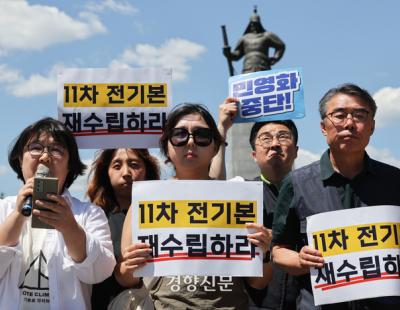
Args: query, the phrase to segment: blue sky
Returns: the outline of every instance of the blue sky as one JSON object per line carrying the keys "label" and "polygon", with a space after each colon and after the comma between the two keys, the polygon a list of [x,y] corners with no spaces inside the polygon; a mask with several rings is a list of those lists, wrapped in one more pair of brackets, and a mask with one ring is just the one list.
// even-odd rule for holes
{"label": "blue sky", "polygon": [[[286,44],[287,49],[281,61],[273,69],[302,66],[304,75],[306,114],[304,119],[296,121],[300,134],[300,151],[296,167],[317,159],[327,146],[319,129],[318,100],[330,88],[344,82],[353,82],[370,91],[378,102],[377,127],[367,152],[373,157],[400,167],[400,150],[398,143],[400,112],[400,61],[400,43],[398,39],[400,3],[396,0],[377,1],[369,0],[352,0],[318,1],[314,0],[260,1],[207,0],[199,1],[170,0],[166,1],[136,1],[114,0],[80,1],[52,1],[0,0],[0,91],[2,112],[0,116],[0,191],[10,195],[16,194],[21,186],[8,166],[7,155],[9,145],[19,132],[29,124],[45,116],[56,116],[56,73],[59,68],[108,67],[112,66],[135,67],[157,66],[172,67],[174,80],[172,86],[174,103],[187,102],[199,102],[207,105],[216,117],[218,104],[226,97],[228,72],[226,61],[222,54],[222,38],[220,26],[226,24],[230,44],[234,46],[246,27],[253,9],[257,4],[264,28],[277,34]],[[72,191],[80,197],[85,190],[85,178],[73,184]],[[82,158],[89,164],[95,151],[86,150],[81,152]],[[238,73],[241,69],[241,63],[234,63]]]}

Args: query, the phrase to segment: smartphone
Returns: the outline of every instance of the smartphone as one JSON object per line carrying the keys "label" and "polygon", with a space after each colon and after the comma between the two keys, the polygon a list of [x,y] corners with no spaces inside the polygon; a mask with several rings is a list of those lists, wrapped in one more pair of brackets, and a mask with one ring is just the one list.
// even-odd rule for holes
{"label": "smartphone", "polygon": [[[36,205],[36,200],[51,201],[47,198],[47,194],[58,194],[58,178],[48,177],[34,177],[34,185],[32,199],[32,208],[42,210],[49,210],[40,206]],[[36,216],[32,214],[32,228],[54,229],[53,227],[43,222]]]}

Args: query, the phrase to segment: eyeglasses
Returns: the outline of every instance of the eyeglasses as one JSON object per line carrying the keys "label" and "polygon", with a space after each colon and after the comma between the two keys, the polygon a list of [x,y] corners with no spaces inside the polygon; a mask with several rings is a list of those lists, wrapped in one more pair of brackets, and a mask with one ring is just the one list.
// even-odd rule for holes
{"label": "eyeglasses", "polygon": [[260,145],[264,147],[269,147],[273,144],[273,140],[275,137],[278,141],[280,145],[288,145],[293,142],[292,138],[292,134],[290,132],[286,131],[281,131],[272,136],[271,134],[266,132],[261,134],[257,137],[260,142]]}
{"label": "eyeglasses", "polygon": [[32,142],[34,143],[30,143],[27,147],[27,149],[32,156],[41,156],[45,151],[50,155],[55,158],[62,158],[64,154],[65,150],[65,149],[62,145],[58,144],[53,144],[45,146],[38,142]]}
{"label": "eyeglasses", "polygon": [[358,109],[356,110],[350,111],[340,110],[329,113],[328,113],[324,116],[329,119],[334,125],[344,125],[347,120],[350,114],[353,120],[354,121],[358,123],[363,123],[367,120],[369,115],[369,111],[362,109]]}
{"label": "eyeglasses", "polygon": [[174,128],[171,133],[169,139],[172,145],[178,147],[186,145],[191,137],[193,138],[195,144],[202,147],[209,146],[213,140],[213,136],[211,130],[208,128],[197,128],[191,133],[185,128]]}

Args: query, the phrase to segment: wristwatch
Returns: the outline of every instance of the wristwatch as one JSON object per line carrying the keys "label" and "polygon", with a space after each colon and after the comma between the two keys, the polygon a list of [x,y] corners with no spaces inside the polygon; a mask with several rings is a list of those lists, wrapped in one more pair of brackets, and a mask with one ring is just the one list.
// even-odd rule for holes
{"label": "wristwatch", "polygon": [[264,253],[263,263],[269,263],[271,260],[271,251],[268,250],[268,251]]}

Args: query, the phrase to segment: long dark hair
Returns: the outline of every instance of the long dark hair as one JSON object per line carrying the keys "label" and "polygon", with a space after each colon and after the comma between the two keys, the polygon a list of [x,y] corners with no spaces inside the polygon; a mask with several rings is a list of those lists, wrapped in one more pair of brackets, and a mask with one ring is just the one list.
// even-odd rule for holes
{"label": "long dark hair", "polygon": [[[91,202],[101,207],[105,212],[107,214],[111,212],[113,213],[121,211],[111,185],[108,173],[108,169],[113,158],[118,149],[105,149],[98,152],[95,160],[92,165],[89,176],[92,178],[88,186],[87,195]],[[130,149],[136,153],[138,157],[142,159],[145,165],[145,180],[159,180],[160,176],[160,171],[157,159],[151,155],[147,149]]]}

